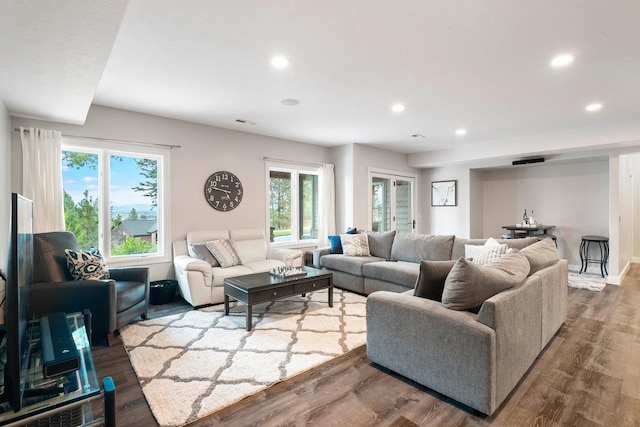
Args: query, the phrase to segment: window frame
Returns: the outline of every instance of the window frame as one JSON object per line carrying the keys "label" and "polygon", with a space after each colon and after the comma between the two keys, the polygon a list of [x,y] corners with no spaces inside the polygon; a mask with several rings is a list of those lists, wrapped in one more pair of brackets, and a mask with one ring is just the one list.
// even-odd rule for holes
{"label": "window frame", "polygon": [[[63,151],[72,151],[89,153],[98,155],[98,205],[99,249],[106,262],[114,266],[122,266],[139,265],[142,260],[146,264],[165,263],[171,261],[170,235],[171,235],[169,210],[170,202],[170,148],[130,144],[112,141],[70,137],[63,137],[61,147],[61,157]],[[157,241],[158,253],[111,256],[110,184],[110,159],[112,155],[119,156],[152,158],[158,162],[157,179],[158,190],[157,211],[158,233]]]}
{"label": "window frame", "polygon": [[[299,174],[317,175],[318,183],[321,178],[321,166],[311,166],[307,164],[299,164],[292,162],[279,162],[269,161],[265,162],[266,190],[266,229],[270,230],[271,225],[270,214],[270,173],[272,170],[291,173],[291,201],[292,207],[291,212],[292,236],[292,240],[284,242],[270,242],[272,246],[293,248],[298,247],[308,247],[317,245],[318,239],[300,239],[300,217],[301,213],[299,195]],[[320,202],[320,198],[319,190],[316,195],[317,199],[317,206]]]}

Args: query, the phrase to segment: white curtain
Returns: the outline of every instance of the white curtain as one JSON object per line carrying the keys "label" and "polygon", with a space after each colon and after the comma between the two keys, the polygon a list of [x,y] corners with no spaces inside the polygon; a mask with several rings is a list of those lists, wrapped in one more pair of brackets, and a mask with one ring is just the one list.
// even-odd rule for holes
{"label": "white curtain", "polygon": [[334,165],[325,163],[321,169],[319,188],[319,216],[318,239],[318,247],[328,246],[329,242],[327,236],[335,234],[335,192],[334,169]]}
{"label": "white curtain", "polygon": [[34,232],[60,231],[65,229],[63,205],[63,197],[61,155],[62,132],[35,128],[24,128],[20,127],[23,159],[23,177],[22,194],[34,202]]}

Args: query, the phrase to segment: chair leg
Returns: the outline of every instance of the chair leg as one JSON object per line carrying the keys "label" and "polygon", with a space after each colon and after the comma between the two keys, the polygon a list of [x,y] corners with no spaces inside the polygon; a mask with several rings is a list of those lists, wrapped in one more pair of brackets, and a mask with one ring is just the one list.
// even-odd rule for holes
{"label": "chair leg", "polygon": [[147,320],[148,319],[148,315],[146,311],[141,314],[141,318],[144,320]]}
{"label": "chair leg", "polygon": [[109,347],[110,347],[119,342],[119,340],[117,336],[116,335],[115,331],[108,334],[107,335],[107,343]]}

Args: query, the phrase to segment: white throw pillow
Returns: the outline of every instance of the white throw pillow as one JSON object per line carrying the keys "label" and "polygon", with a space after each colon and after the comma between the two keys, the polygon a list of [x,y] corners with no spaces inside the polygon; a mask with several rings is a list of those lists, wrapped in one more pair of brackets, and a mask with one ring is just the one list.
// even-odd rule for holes
{"label": "white throw pillow", "polygon": [[341,234],[340,237],[343,250],[343,254],[346,256],[370,256],[370,252],[368,242],[368,238],[367,234]]}
{"label": "white throw pillow", "polygon": [[508,248],[506,244],[500,244],[494,238],[489,238],[483,246],[475,245],[465,245],[465,258],[471,258],[475,264],[484,265],[504,255]]}
{"label": "white throw pillow", "polygon": [[233,266],[238,265],[241,263],[239,258],[237,254],[231,244],[230,240],[226,239],[215,240],[206,242],[206,246],[213,255],[220,265],[220,266],[224,268]]}

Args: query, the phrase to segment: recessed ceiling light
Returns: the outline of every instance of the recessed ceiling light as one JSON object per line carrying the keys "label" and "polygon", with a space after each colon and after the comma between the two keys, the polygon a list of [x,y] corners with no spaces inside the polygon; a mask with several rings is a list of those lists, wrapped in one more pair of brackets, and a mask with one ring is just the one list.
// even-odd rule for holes
{"label": "recessed ceiling light", "polygon": [[591,104],[590,104],[585,107],[585,110],[591,112],[600,110],[602,108],[602,104],[598,103],[593,103]]}
{"label": "recessed ceiling light", "polygon": [[283,99],[281,102],[281,104],[288,106],[296,106],[301,103],[300,102],[300,101],[296,99]]}
{"label": "recessed ceiling light", "polygon": [[272,58],[271,63],[275,68],[285,68],[289,66],[290,64],[290,60],[283,56],[277,56]]}
{"label": "recessed ceiling light", "polygon": [[570,64],[574,61],[575,57],[574,55],[570,54],[562,54],[553,58],[551,62],[550,63],[551,66],[555,68],[561,68],[566,66]]}
{"label": "recessed ceiling light", "polygon": [[405,106],[402,104],[396,104],[391,107],[392,111],[397,112],[402,112],[405,110]]}
{"label": "recessed ceiling light", "polygon": [[459,129],[455,131],[455,134],[459,136],[462,136],[466,134],[467,133],[466,129]]}

